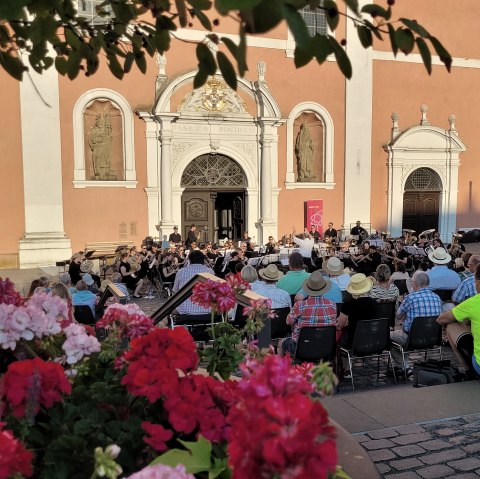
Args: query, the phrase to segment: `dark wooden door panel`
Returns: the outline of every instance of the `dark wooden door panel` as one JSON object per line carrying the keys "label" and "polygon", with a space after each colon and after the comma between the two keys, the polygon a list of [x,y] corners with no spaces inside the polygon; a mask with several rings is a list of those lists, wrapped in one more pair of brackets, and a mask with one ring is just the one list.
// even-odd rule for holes
{"label": "dark wooden door panel", "polygon": [[404,193],[403,210],[403,216],[402,229],[414,229],[417,235],[421,232],[430,229],[438,229],[440,192],[428,192],[424,191],[416,192],[410,191]]}

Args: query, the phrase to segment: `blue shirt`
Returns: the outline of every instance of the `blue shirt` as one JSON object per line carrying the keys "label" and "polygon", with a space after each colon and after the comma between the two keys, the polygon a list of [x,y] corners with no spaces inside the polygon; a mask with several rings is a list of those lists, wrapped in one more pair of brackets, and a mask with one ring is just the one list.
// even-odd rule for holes
{"label": "blue shirt", "polygon": [[[336,303],[343,303],[342,291],[339,286],[339,285],[333,282],[332,281],[332,286],[330,290],[326,293],[322,295],[323,297],[324,298]],[[308,297],[308,295],[302,288],[299,292],[304,298]],[[332,279],[327,276],[325,276],[326,279],[330,279],[331,280]]]}
{"label": "blue shirt", "polygon": [[[201,264],[192,264],[179,270],[176,276],[173,288],[173,292],[175,293],[180,289],[191,279],[198,273],[209,273],[213,274],[212,270],[206,266]],[[199,315],[210,314],[211,308],[205,308],[192,302],[193,301],[189,298],[176,308],[178,312],[183,315]]]}
{"label": "blue shirt", "polygon": [[72,302],[73,306],[78,306],[85,305],[89,306],[92,311],[93,315],[95,315],[95,309],[97,297],[91,292],[87,290],[79,291],[72,296]]}
{"label": "blue shirt", "polygon": [[289,294],[285,291],[277,287],[276,284],[267,284],[263,282],[259,282],[260,284],[255,286],[255,292],[260,295],[265,297],[271,299],[272,303],[272,309],[277,309],[287,307],[291,307],[291,299]]}
{"label": "blue shirt", "polygon": [[403,327],[404,332],[408,333],[414,318],[419,317],[439,316],[442,311],[442,302],[439,296],[427,288],[423,288],[406,296],[397,311],[397,315],[405,315]]}
{"label": "blue shirt", "polygon": [[462,282],[457,288],[452,295],[452,300],[456,303],[460,303],[473,296],[477,294],[475,287],[475,279],[474,275],[471,275],[462,281]]}
{"label": "blue shirt", "polygon": [[437,265],[427,272],[430,280],[429,289],[434,290],[438,289],[441,290],[455,290],[459,285],[461,281],[460,278],[456,272],[450,269],[445,265]]}

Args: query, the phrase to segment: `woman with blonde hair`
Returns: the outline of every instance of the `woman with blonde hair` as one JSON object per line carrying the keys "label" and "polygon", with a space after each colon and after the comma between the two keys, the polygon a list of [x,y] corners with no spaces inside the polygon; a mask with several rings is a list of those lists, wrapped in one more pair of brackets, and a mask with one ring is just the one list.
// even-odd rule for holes
{"label": "woman with blonde hair", "polygon": [[70,323],[75,322],[74,318],[73,311],[74,310],[70,294],[67,287],[61,282],[57,282],[52,285],[50,294],[53,296],[57,296],[63,300],[67,303],[68,313],[68,317],[64,318]]}

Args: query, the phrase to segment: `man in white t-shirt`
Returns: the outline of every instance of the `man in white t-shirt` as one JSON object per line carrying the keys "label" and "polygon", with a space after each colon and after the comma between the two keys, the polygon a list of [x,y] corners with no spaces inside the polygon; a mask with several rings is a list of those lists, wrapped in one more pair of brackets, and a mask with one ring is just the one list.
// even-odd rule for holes
{"label": "man in white t-shirt", "polygon": [[293,228],[293,240],[299,247],[299,251],[303,258],[304,263],[307,267],[311,273],[312,267],[312,260],[311,262],[312,255],[312,251],[315,243],[314,239],[306,228],[304,231],[303,237],[297,236],[295,228]]}

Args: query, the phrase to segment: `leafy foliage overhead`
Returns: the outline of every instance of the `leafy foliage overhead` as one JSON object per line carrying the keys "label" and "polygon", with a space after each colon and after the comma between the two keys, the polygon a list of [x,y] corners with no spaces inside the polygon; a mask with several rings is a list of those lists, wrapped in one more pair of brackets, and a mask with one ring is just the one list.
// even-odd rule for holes
{"label": "leafy foliage overhead", "polygon": [[[436,53],[450,72],[452,58],[440,41],[415,20],[400,18],[392,22],[392,10],[395,0],[387,0],[387,7],[372,3],[365,5],[360,9],[358,0],[307,0],[154,0],[107,0],[97,5],[95,19],[79,15],[76,0],[0,0],[0,66],[15,79],[21,80],[25,71],[31,69],[39,73],[54,66],[59,73],[73,79],[81,72],[88,76],[92,75],[98,70],[101,56],[105,56],[110,70],[119,80],[135,66],[144,74],[147,68],[146,55],[162,54],[170,48],[172,38],[178,28],[192,27],[194,19],[198,20],[205,31],[205,39],[197,45],[198,72],[194,83],[198,88],[218,68],[230,86],[236,88],[236,72],[242,77],[247,69],[247,34],[264,34],[285,21],[296,40],[295,63],[298,69],[314,59],[321,65],[330,54],[334,56],[342,73],[349,79],[352,74],[351,64],[344,47],[346,42],[331,35],[309,35],[305,22],[299,11],[304,7],[324,10],[329,28],[332,33],[337,29],[341,15],[355,24],[363,48],[371,48],[374,37],[380,40],[389,39],[394,55],[400,51],[409,55],[416,47],[429,74],[432,70],[432,51]],[[238,42],[218,36],[214,31],[221,23],[221,16],[233,17],[238,23]],[[215,54],[206,45],[207,41],[225,45],[227,53],[220,50]]]}

